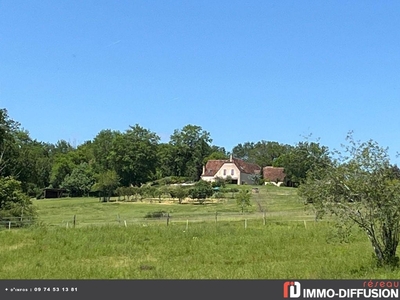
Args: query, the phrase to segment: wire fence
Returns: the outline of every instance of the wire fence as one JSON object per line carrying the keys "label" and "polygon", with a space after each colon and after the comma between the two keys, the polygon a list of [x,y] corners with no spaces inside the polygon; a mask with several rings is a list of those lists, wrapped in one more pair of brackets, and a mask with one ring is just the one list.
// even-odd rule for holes
{"label": "wire fence", "polygon": [[0,218],[0,225],[2,228],[6,228],[10,230],[12,228],[17,228],[26,227],[31,225],[34,224],[34,220],[32,218],[28,217],[4,217]]}
{"label": "wire fence", "polygon": [[216,212],[214,213],[193,215],[185,214],[176,214],[164,213],[158,216],[146,217],[141,218],[118,214],[113,218],[91,218],[89,217],[74,215],[58,224],[53,224],[53,226],[61,226],[66,228],[70,228],[90,226],[113,225],[127,227],[133,225],[149,226],[156,225],[160,226],[161,225],[169,226],[174,225],[186,225],[187,228],[190,223],[213,223],[242,222],[246,228],[250,224],[266,225],[271,222],[282,221],[300,222],[304,223],[313,221],[314,220],[311,216],[302,218],[287,220],[282,220],[278,218],[271,219],[267,213],[251,213],[245,214],[230,212]]}

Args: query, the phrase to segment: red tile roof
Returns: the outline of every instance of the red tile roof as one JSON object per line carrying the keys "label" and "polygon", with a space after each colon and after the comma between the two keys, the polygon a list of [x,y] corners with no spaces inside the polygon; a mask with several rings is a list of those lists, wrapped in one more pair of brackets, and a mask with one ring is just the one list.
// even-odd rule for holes
{"label": "red tile roof", "polygon": [[214,176],[222,166],[228,160],[209,160],[206,164],[205,169],[202,175],[203,176]]}
{"label": "red tile roof", "polygon": [[280,182],[284,181],[284,179],[286,175],[284,172],[284,168],[280,167],[276,167],[268,166],[263,168],[263,176],[265,180],[270,181],[280,181]]}
{"label": "red tile roof", "polygon": [[261,167],[256,164],[248,163],[242,160],[235,158],[233,158],[233,161],[238,168],[242,173],[251,174],[260,174],[261,168]]}
{"label": "red tile roof", "polygon": [[253,174],[260,174],[261,170],[260,166],[256,164],[252,164],[236,158],[232,158],[232,161],[228,160],[210,160],[206,163],[204,172],[203,172],[202,176],[214,176],[222,166],[226,163],[231,163],[233,162],[242,173]]}

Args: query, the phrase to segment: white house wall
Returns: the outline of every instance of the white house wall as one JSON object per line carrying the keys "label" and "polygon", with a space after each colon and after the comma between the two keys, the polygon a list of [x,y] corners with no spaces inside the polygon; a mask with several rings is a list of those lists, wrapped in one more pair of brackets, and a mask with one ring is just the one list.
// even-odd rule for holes
{"label": "white house wall", "polygon": [[[234,180],[237,180],[238,184],[239,185],[244,183],[249,185],[253,184],[253,180],[252,179],[253,175],[249,174],[241,173],[238,168],[234,163],[227,162],[220,168],[214,176],[201,176],[202,180],[210,182],[215,182],[217,177],[225,179],[229,176]],[[234,171],[234,175],[231,175],[231,170],[233,169]],[[224,170],[226,170],[226,175],[224,175]]]}
{"label": "white house wall", "polygon": [[[218,171],[215,175],[215,177],[223,178],[225,179],[229,176],[233,179],[237,179],[239,183],[240,172],[236,165],[233,163],[225,163]],[[234,171],[234,175],[231,175],[231,170],[233,169]],[[224,175],[224,170],[226,170],[226,175]]]}
{"label": "white house wall", "polygon": [[211,176],[201,176],[201,179],[208,182],[212,182],[216,181],[215,177]]}

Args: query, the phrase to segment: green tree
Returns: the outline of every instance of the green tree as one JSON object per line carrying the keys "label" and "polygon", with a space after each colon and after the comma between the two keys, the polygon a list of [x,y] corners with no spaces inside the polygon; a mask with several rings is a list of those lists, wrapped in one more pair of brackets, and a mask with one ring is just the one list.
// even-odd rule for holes
{"label": "green tree", "polygon": [[81,163],[79,166],[75,167],[70,175],[66,175],[61,185],[61,187],[66,189],[70,192],[72,196],[79,196],[88,195],[91,188],[95,182],[93,175],[87,163]]}
{"label": "green tree", "polygon": [[28,196],[22,192],[21,182],[11,177],[0,177],[0,218],[15,217],[28,217],[33,220],[36,215],[36,210]]}
{"label": "green tree", "polygon": [[209,160],[227,160],[229,158],[226,152],[216,151],[214,152],[211,153],[211,154],[204,158],[203,163],[204,166]]}
{"label": "green tree", "polygon": [[194,187],[189,190],[189,194],[192,199],[197,199],[201,204],[205,201],[207,197],[211,197],[213,195],[213,191],[212,187],[210,183],[202,180],[201,180],[197,182]]}
{"label": "green tree", "polygon": [[256,143],[251,142],[247,142],[243,144],[239,144],[233,148],[233,156],[251,163],[257,164],[262,167],[268,166],[272,166],[277,159],[283,155],[288,153],[293,147],[286,144],[281,144],[277,142],[262,140]]}
{"label": "green tree", "polygon": [[16,136],[16,132],[20,131],[20,123],[13,120],[9,117],[6,109],[0,109],[0,175],[5,176],[11,176],[15,175],[13,169],[14,163],[13,163],[18,156],[18,147],[15,140]]}
{"label": "green tree", "polygon": [[189,193],[188,189],[181,187],[183,186],[177,186],[179,187],[174,187],[169,190],[169,192],[172,198],[177,198],[180,205],[181,203],[182,205],[182,201],[189,195]]}
{"label": "green tree", "polygon": [[241,209],[242,215],[244,211],[245,206],[246,207],[251,206],[250,200],[251,198],[251,194],[249,190],[241,190],[237,193],[236,197],[237,205],[242,208]]}
{"label": "green tree", "polygon": [[329,151],[328,147],[320,145],[318,142],[311,142],[308,141],[304,142],[300,142],[293,148],[287,153],[282,155],[274,161],[273,166],[278,167],[284,167],[285,172],[286,176],[286,186],[298,186],[306,180],[307,174],[311,169],[321,167],[323,168],[326,165],[330,164]]}
{"label": "green tree", "polygon": [[351,135],[348,135],[348,144],[343,151],[338,151],[332,154],[332,164],[316,165],[308,172],[307,181],[300,186],[299,193],[306,203],[310,203],[315,210],[317,219],[327,214],[333,214],[344,229],[344,233],[348,232],[352,225],[356,225],[364,231],[371,243],[374,255],[379,266],[389,265],[393,266],[398,264],[396,252],[399,241],[400,227],[400,182],[394,169],[391,165],[387,151],[372,140],[365,142],[355,142]]}
{"label": "green tree", "polygon": [[200,126],[192,125],[186,125],[180,130],[175,130],[170,139],[170,143],[173,147],[173,164],[172,162],[174,176],[184,176],[189,177],[193,180],[199,180],[202,173],[204,159],[213,152],[210,144],[212,141],[210,133],[204,130]]}
{"label": "green tree", "polygon": [[174,151],[174,146],[168,143],[162,143],[158,145],[157,150],[157,160],[156,175],[156,179],[159,179],[174,175],[174,168],[173,164],[174,158],[173,159]]}
{"label": "green tree", "polygon": [[135,126],[131,126],[125,133],[117,136],[113,144],[110,156],[113,168],[117,172],[121,179],[121,184],[128,186],[132,184],[138,186],[151,180],[155,177],[157,162],[157,148],[159,137],[154,133],[136,124]]}
{"label": "green tree", "polygon": [[66,176],[71,174],[75,167],[76,167],[75,163],[74,163],[71,155],[65,154],[57,154],[54,158],[51,172],[50,181],[51,185],[55,188],[56,188],[60,187]]}
{"label": "green tree", "polygon": [[112,170],[108,170],[96,175],[96,183],[92,186],[92,191],[96,191],[101,192],[102,196],[102,201],[104,202],[108,202],[113,193],[119,185],[120,179],[118,175],[115,171]]}
{"label": "green tree", "polygon": [[113,169],[113,164],[111,156],[115,142],[115,140],[122,134],[118,131],[108,130],[103,130],[98,133],[91,144],[89,149],[92,153],[94,161],[94,167],[95,171],[99,173],[99,172]]}

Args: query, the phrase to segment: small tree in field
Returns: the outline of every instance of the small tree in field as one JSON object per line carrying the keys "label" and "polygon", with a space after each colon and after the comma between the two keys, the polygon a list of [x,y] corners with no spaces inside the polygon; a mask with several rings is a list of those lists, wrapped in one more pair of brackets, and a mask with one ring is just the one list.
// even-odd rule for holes
{"label": "small tree in field", "polygon": [[379,266],[396,266],[398,262],[396,251],[399,242],[400,226],[400,181],[394,168],[390,165],[387,150],[382,148],[374,141],[362,142],[355,142],[350,133],[348,137],[349,145],[345,147],[344,153],[336,152],[336,158],[329,164],[312,169],[308,174],[306,182],[299,187],[299,194],[314,207],[318,218],[322,218],[326,214],[332,214],[348,229],[352,225],[356,225],[365,232],[372,245],[374,256]]}
{"label": "small tree in field", "polygon": [[207,197],[211,197],[213,194],[213,190],[210,183],[201,180],[196,183],[194,187],[189,190],[189,194],[192,199],[197,199],[200,204],[204,203]]}
{"label": "small tree in field", "polygon": [[250,200],[251,196],[251,193],[248,191],[250,190],[240,190],[238,194],[236,196],[237,205],[241,207],[242,215],[244,211],[245,206],[246,207],[251,206]]}
{"label": "small tree in field", "polygon": [[181,204],[182,204],[183,199],[184,199],[189,195],[188,190],[180,186],[177,188],[176,189],[175,194],[178,199],[180,205]]}
{"label": "small tree in field", "polygon": [[36,217],[36,210],[34,206],[28,196],[22,192],[21,182],[11,177],[0,177],[0,219],[3,218],[16,217],[23,218],[27,217],[32,220]]}
{"label": "small tree in field", "polygon": [[116,172],[108,170],[102,173],[98,174],[96,183],[92,186],[92,191],[98,191],[102,192],[103,197],[102,200],[104,202],[108,202],[112,194],[118,186],[119,184],[120,179]]}

